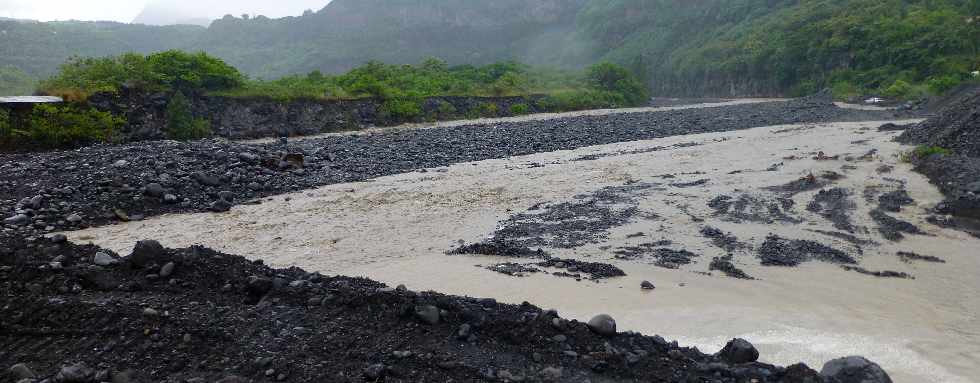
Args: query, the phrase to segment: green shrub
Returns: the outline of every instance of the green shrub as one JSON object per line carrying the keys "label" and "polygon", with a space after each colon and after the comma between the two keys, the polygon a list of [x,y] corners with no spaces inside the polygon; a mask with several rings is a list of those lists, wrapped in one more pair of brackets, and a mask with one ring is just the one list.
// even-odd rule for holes
{"label": "green shrub", "polygon": [[530,113],[530,108],[528,104],[522,103],[514,104],[510,107],[511,114],[516,116],[528,114]]}
{"label": "green shrub", "polygon": [[59,73],[41,84],[40,88],[43,92],[54,95],[69,93],[74,98],[84,98],[96,92],[117,92],[124,86],[134,87],[150,91],[167,91],[178,90],[186,92],[198,92],[228,90],[243,87],[246,78],[238,70],[219,59],[203,53],[188,53],[176,50],[172,50],[144,56],[133,52],[114,57],[94,58],[85,58],[73,57],[63,64]]}
{"label": "green shrub", "polygon": [[86,107],[73,105],[58,105],[40,104],[35,106],[22,126],[12,126],[9,115],[4,115],[0,120],[0,143],[22,147],[65,148],[94,143],[113,142],[117,140],[117,132],[125,124],[125,120],[109,113]]}
{"label": "green shrub", "polygon": [[948,149],[936,146],[927,146],[923,145],[916,148],[915,153],[916,157],[921,158],[925,158],[936,154],[941,155],[948,155],[952,152]]}
{"label": "green shrub", "polygon": [[927,158],[933,155],[939,155],[944,156],[952,154],[951,150],[937,146],[920,145],[913,150],[903,153],[900,159],[904,162],[914,162],[914,161]]}
{"label": "green shrub", "polygon": [[617,94],[621,96],[625,106],[637,106],[646,104],[649,100],[649,91],[639,80],[639,79],[623,67],[606,62],[591,66],[587,70],[587,77],[591,85],[598,90]]}
{"label": "green shrub", "polygon": [[480,117],[489,118],[497,117],[500,111],[498,105],[493,103],[484,102],[479,105],[477,109]]}
{"label": "green shrub", "polygon": [[926,83],[927,88],[932,94],[941,95],[952,89],[961,83],[963,81],[957,76],[947,75],[938,77],[930,78]]}
{"label": "green shrub", "polygon": [[420,99],[411,97],[398,97],[385,100],[380,109],[381,115],[388,118],[408,121],[413,120],[422,115],[422,103]]}
{"label": "green shrub", "polygon": [[438,116],[443,117],[451,117],[456,115],[457,111],[454,105],[444,100],[440,100],[438,104],[437,111]]}
{"label": "green shrub", "polygon": [[209,121],[194,117],[192,113],[190,103],[184,94],[178,91],[171,98],[168,103],[166,111],[168,136],[172,139],[185,141],[205,138],[211,136],[212,132]]}
{"label": "green shrub", "polygon": [[862,90],[849,81],[841,80],[832,83],[831,88],[832,94],[836,100],[851,101],[861,96],[862,94]]}
{"label": "green shrub", "polygon": [[894,83],[884,90],[882,94],[887,97],[898,99],[905,99],[909,97],[912,91],[912,85],[905,81],[898,79]]}

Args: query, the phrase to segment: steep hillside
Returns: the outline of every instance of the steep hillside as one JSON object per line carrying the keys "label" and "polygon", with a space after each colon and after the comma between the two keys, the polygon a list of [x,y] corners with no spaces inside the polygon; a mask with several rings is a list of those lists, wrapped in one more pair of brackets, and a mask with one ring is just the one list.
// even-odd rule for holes
{"label": "steep hillside", "polygon": [[426,57],[438,57],[454,64],[484,64],[507,59],[535,62],[542,60],[526,60],[542,45],[556,47],[562,44],[542,44],[540,39],[561,38],[574,31],[574,20],[578,9],[585,0],[498,0],[474,2],[463,0],[335,0],[321,11],[303,16],[280,19],[256,18],[246,20],[230,17],[215,21],[199,46],[252,74],[268,77],[317,69],[328,72],[344,71],[370,60],[392,63],[417,63]]}
{"label": "steep hillside", "polygon": [[439,57],[453,64],[486,64],[507,59],[515,59],[532,63],[557,62],[564,60],[563,51],[577,52],[578,63],[586,63],[584,50],[573,48],[576,12],[586,0],[497,0],[476,2],[460,0],[337,0],[318,12],[308,12],[301,16],[273,19],[265,17],[239,18],[230,16],[214,21],[210,28],[187,26],[159,27],[98,22],[25,23],[14,21],[0,21],[0,31],[6,38],[0,40],[0,64],[16,66],[38,77],[50,76],[70,55],[97,56],[114,55],[129,51],[144,53],[169,49],[203,50],[222,58],[252,75],[267,78],[312,71],[342,72],[371,60],[393,63],[417,63],[426,57]]}
{"label": "steep hillside", "polygon": [[647,80],[655,94],[700,96],[797,95],[831,86],[839,96],[877,93],[892,97],[912,97],[943,91],[970,77],[980,66],[980,0],[486,0],[335,0],[322,10],[279,19],[263,17],[240,18],[229,16],[213,22],[209,28],[187,26],[155,27],[109,23],[27,23],[0,20],[0,65],[14,65],[36,77],[48,76],[70,55],[101,56],[129,51],[146,52],[168,49],[203,50],[222,58],[252,76],[268,78],[313,71],[340,73],[371,60],[397,64],[417,63],[432,55],[453,64],[483,64],[512,59],[532,64],[576,68],[607,59],[628,66]]}
{"label": "steep hillside", "polygon": [[599,57],[627,64],[647,74],[655,93],[697,95],[768,95],[809,93],[824,87],[833,87],[838,96],[878,90],[894,96],[913,96],[924,91],[941,92],[961,81],[980,65],[980,0],[719,0],[673,1],[615,0],[606,2],[592,1],[581,13],[578,24],[600,43]]}
{"label": "steep hillside", "polygon": [[113,55],[129,52],[140,52],[145,53],[173,48],[190,47],[207,29],[196,26],[173,26],[159,27],[108,22],[26,22],[11,20],[1,20],[0,26],[0,65],[12,65],[35,77],[44,77],[52,75],[65,60],[72,56],[100,56]]}

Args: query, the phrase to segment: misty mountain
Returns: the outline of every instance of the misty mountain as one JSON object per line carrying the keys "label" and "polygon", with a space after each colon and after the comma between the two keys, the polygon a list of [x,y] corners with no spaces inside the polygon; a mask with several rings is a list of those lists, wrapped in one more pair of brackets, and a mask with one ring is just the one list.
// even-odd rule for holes
{"label": "misty mountain", "polygon": [[134,19],[132,23],[137,24],[161,26],[170,25],[197,25],[207,27],[213,21],[208,17],[204,15],[196,15],[172,2],[162,1],[154,1],[147,4],[144,8]]}
{"label": "misty mountain", "polygon": [[[317,70],[329,73],[343,72],[371,60],[395,64],[416,63],[427,57],[438,57],[452,64],[484,64],[505,60],[570,68],[577,68],[603,60],[624,64],[645,78],[656,94],[701,95],[778,95],[804,93],[830,86],[841,94],[910,85],[941,89],[980,68],[980,2],[973,0],[488,0],[335,0],[319,11],[283,18],[227,16],[212,22],[208,28],[197,26],[159,26],[74,22],[27,23],[0,20],[0,65],[13,65],[35,77],[49,76],[69,55],[102,56],[132,51],[145,53],[167,49],[202,50],[219,57],[254,77],[271,78]],[[155,24],[190,16],[148,11],[141,19]]]}

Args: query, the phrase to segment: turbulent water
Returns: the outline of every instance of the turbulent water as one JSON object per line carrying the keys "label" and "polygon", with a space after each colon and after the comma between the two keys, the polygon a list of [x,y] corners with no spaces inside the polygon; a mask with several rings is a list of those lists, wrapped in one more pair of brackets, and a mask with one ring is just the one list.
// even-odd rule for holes
{"label": "turbulent water", "polygon": [[[972,382],[980,373],[980,259],[976,255],[980,240],[925,223],[924,209],[941,200],[939,192],[898,158],[904,148],[891,141],[896,132],[877,132],[878,122],[783,126],[623,143],[465,164],[323,188],[269,199],[259,205],[238,206],[226,214],[175,215],[69,233],[75,242],[92,242],[126,254],[136,239],[156,238],[169,247],[203,244],[222,251],[263,259],[273,266],[296,266],[328,273],[365,276],[394,285],[405,284],[413,289],[494,298],[515,304],[526,300],[581,320],[601,311],[615,316],[622,329],[660,335],[713,352],[733,337],[744,337],[757,345],[766,361],[786,365],[802,360],[818,370],[826,360],[845,355],[863,355],[881,364],[897,382]],[[570,248],[545,248],[552,256],[611,264],[625,271],[628,276],[595,281],[555,276],[551,267],[518,278],[486,269],[500,262],[528,263],[532,260],[499,257],[445,255],[462,243],[482,242],[505,232],[516,216],[543,236],[568,235],[568,230],[580,230],[591,239]],[[878,278],[843,268],[826,257],[804,255],[798,267],[761,266],[759,250],[770,236],[814,242],[849,255],[864,272],[893,271],[915,278]],[[888,215],[921,228],[925,235],[907,234],[898,243],[884,238],[871,214],[883,194],[904,189],[915,203]],[[644,246],[692,252],[691,263],[672,269],[660,266],[655,252],[617,258],[617,249]],[[602,219],[598,209],[629,211],[628,219],[609,225],[591,225],[580,217],[557,217],[548,213],[572,204],[589,219]],[[808,207],[821,189],[842,188],[848,202],[833,213]],[[709,268],[713,258],[730,255],[732,264],[756,280],[733,279]],[[722,248],[701,233],[709,225],[736,239],[739,245]],[[947,263],[917,261],[898,257],[899,250],[938,257]],[[736,201],[725,209],[709,206],[710,201]],[[655,283],[656,290],[639,289],[644,280]],[[840,225],[843,216],[851,226]]]}

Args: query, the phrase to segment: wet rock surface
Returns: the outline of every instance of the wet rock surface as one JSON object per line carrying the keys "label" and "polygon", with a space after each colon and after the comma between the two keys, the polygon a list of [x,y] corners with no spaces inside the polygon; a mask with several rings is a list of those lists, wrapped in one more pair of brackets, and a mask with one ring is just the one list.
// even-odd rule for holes
{"label": "wet rock surface", "polygon": [[863,268],[864,267],[843,265],[842,264],[841,268],[848,271],[851,271],[866,275],[882,278],[916,279],[908,273],[889,270],[874,271]]}
{"label": "wet rock surface", "polygon": [[791,215],[795,203],[791,198],[777,197],[761,194],[757,195],[741,194],[737,198],[725,195],[716,197],[708,202],[708,206],[714,210],[713,215],[722,217],[731,222],[739,223],[745,221],[759,223],[772,224],[777,222],[792,223],[801,223],[802,219]]}
{"label": "wet rock surface", "polygon": [[[489,300],[415,292],[402,287],[391,289],[367,279],[325,276],[296,268],[272,269],[262,263],[198,247],[156,253],[177,265],[170,279],[144,277],[153,270],[130,256],[111,266],[96,266],[92,261],[101,248],[40,240],[6,242],[0,253],[0,294],[5,302],[0,308],[0,365],[6,366],[0,374],[5,381],[23,377],[76,382],[120,381],[135,382],[180,381],[260,382],[458,381],[713,381],[804,382],[794,377],[817,373],[802,366],[787,369],[750,361],[739,351],[737,368],[732,361],[666,342],[663,338],[616,332],[613,318],[598,316],[587,324],[558,317],[554,311],[542,310],[530,304],[508,305]],[[59,256],[64,266],[56,271],[48,265]]]}
{"label": "wet rock surface", "polygon": [[[490,125],[408,130],[377,134],[350,135],[254,145],[216,140],[181,143],[168,141],[146,142],[114,146],[95,146],[71,151],[21,154],[0,154],[0,168],[5,180],[0,185],[0,210],[5,234],[31,235],[58,230],[70,230],[178,212],[225,211],[233,206],[264,197],[331,184],[356,181],[457,163],[684,134],[725,131],[798,122],[838,121],[894,118],[894,113],[847,110],[834,107],[828,100],[820,98],[703,109],[572,117],[543,121],[503,122]],[[233,202],[221,196],[233,195]]]}
{"label": "wet rock surface", "polygon": [[827,383],[891,383],[892,381],[886,372],[877,364],[859,356],[851,356],[830,361],[825,364],[821,370],[820,375],[825,379]]}
{"label": "wet rock surface", "polygon": [[709,266],[709,270],[714,271],[719,271],[726,275],[726,276],[738,279],[751,280],[755,279],[739,268],[734,265],[730,256],[724,257],[717,257],[712,260]]}
{"label": "wet rock surface", "polygon": [[856,204],[850,200],[850,193],[847,189],[841,188],[834,188],[826,190],[820,190],[807,207],[807,210],[818,214],[832,222],[836,229],[848,232],[853,233],[856,229],[849,214],[856,208]]}
{"label": "wet rock surface", "polygon": [[796,266],[802,263],[816,260],[836,264],[857,264],[856,260],[850,255],[843,251],[813,241],[785,239],[776,235],[770,235],[758,249],[758,256],[763,266]]}
{"label": "wet rock surface", "polygon": [[870,214],[871,218],[879,225],[877,229],[883,237],[891,241],[900,241],[905,238],[905,234],[923,235],[927,234],[917,226],[908,222],[894,217],[885,212],[884,210],[879,208],[871,211]]}

